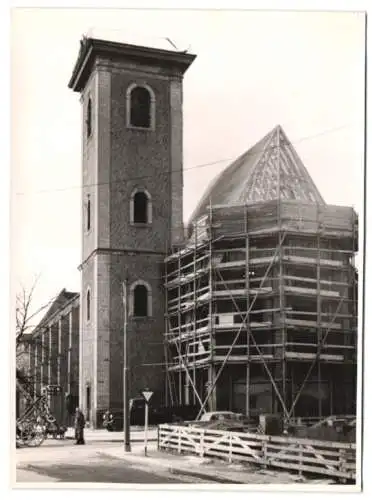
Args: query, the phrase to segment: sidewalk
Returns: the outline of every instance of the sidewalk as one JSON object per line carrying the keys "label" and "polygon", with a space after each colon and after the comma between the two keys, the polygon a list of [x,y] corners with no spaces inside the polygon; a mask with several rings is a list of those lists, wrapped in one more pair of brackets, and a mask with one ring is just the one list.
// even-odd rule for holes
{"label": "sidewalk", "polygon": [[157,450],[157,443],[149,443],[148,447],[147,456],[144,455],[144,449],[143,444],[133,443],[131,448],[131,452],[125,452],[122,447],[115,446],[107,447],[102,451],[97,453],[101,456],[108,456],[134,464],[138,467],[142,467],[161,470],[177,475],[182,475],[189,476],[209,481],[214,483],[233,484],[299,484],[303,483],[322,484],[330,484],[334,482],[325,479],[310,481],[295,473],[292,474],[284,471],[276,471],[258,468],[249,464],[229,463],[222,461],[194,456],[180,455]]}
{"label": "sidewalk", "polygon": [[[91,429],[87,428],[84,430],[85,440],[93,442],[97,441],[114,442],[123,442],[123,431],[119,432],[110,432],[105,429]],[[139,427],[132,427],[130,431],[130,436],[131,442],[144,442],[144,432],[143,428]],[[157,428],[149,428],[148,433],[148,442],[157,441]],[[65,439],[75,439],[75,432],[73,428],[68,428],[68,429],[65,435]]]}

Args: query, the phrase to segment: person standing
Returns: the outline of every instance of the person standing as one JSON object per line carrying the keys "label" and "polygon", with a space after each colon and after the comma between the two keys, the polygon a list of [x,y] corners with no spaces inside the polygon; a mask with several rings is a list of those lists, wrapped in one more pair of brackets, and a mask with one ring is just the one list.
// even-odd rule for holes
{"label": "person standing", "polygon": [[76,443],[74,444],[85,444],[84,436],[85,420],[84,414],[82,412],[79,408],[76,408],[75,417],[75,435]]}

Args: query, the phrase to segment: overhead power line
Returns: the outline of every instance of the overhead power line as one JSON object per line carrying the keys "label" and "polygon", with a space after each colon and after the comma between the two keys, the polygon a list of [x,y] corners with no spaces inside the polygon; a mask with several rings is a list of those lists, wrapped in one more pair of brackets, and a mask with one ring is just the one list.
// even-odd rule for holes
{"label": "overhead power line", "polygon": [[[144,175],[142,176],[130,177],[117,181],[117,180],[106,182],[84,184],[77,186],[71,186],[59,188],[43,189],[35,191],[31,191],[15,192],[16,196],[21,196],[29,194],[39,194],[55,192],[61,192],[92,187],[108,185],[117,185],[126,184],[129,182],[138,181],[153,177],[152,175]],[[183,172],[215,165],[220,163],[237,160],[240,156],[244,156],[247,158],[251,156],[259,156],[264,150],[277,149],[277,145],[253,152],[248,152],[232,157],[220,159],[176,170],[167,170],[159,174],[165,176],[179,172]],[[291,145],[298,144],[304,141],[309,140],[333,133],[342,129],[349,128],[351,124],[345,124],[340,126],[325,130],[318,133],[302,137],[295,141],[289,141],[284,144],[288,146]]]}

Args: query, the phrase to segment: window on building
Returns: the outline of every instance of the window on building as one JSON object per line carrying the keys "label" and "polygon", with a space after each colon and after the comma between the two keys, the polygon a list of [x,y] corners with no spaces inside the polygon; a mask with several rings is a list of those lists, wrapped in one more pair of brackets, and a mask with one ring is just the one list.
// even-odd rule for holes
{"label": "window on building", "polygon": [[151,288],[149,284],[145,282],[140,280],[132,284],[131,289],[131,294],[130,315],[137,317],[148,317],[152,316],[152,295]]}
{"label": "window on building", "polygon": [[140,85],[132,84],[127,91],[127,126],[149,129],[153,128],[155,115],[155,97],[151,88],[146,85]]}
{"label": "window on building", "polygon": [[144,317],[148,316],[148,292],[146,286],[140,284],[135,287],[134,292],[134,316],[139,317]]}
{"label": "window on building", "polygon": [[91,201],[89,195],[87,201],[86,225],[87,230],[88,232],[91,228]]}
{"label": "window on building", "polygon": [[91,98],[88,99],[87,109],[86,126],[87,133],[87,137],[88,139],[91,135],[92,131],[92,105]]}
{"label": "window on building", "polygon": [[134,222],[137,223],[147,223],[148,221],[148,199],[146,193],[142,192],[137,192],[134,197]]}
{"label": "window on building", "polygon": [[91,295],[90,290],[88,290],[86,296],[86,315],[87,321],[90,321],[91,313]]}
{"label": "window on building", "polygon": [[131,223],[138,224],[150,224],[152,221],[152,206],[151,197],[149,193],[145,190],[140,189],[136,189],[132,194],[131,198],[130,215]]}

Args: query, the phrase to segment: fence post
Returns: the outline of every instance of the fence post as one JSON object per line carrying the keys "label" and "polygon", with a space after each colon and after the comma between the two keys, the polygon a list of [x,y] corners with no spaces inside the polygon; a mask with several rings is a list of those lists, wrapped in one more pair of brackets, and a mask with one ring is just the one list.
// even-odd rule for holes
{"label": "fence post", "polygon": [[199,455],[202,459],[204,455],[204,437],[205,431],[203,428],[200,433],[199,451]]}
{"label": "fence post", "polygon": [[179,426],[177,430],[178,432],[178,454],[181,454],[181,429]]}
{"label": "fence post", "polygon": [[267,444],[266,439],[263,439],[262,442],[262,457],[264,462],[263,464],[263,468],[267,469]]}
{"label": "fence post", "polygon": [[302,477],[303,470],[302,472],[303,460],[303,447],[300,443],[299,448],[299,463],[300,467],[298,472],[300,477],[301,475]]}
{"label": "fence post", "polygon": [[338,467],[340,472],[345,472],[346,470],[345,466],[346,462],[346,454],[345,452],[346,450],[342,448],[340,448],[339,451],[339,467]]}
{"label": "fence post", "polygon": [[233,436],[231,431],[229,434],[229,457],[228,459],[229,463],[232,463],[232,443],[233,439],[232,438]]}

